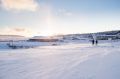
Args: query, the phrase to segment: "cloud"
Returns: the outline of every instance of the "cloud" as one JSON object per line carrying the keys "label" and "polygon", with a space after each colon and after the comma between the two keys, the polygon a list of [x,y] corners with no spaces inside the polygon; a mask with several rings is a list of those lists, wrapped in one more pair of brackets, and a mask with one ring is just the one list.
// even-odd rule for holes
{"label": "cloud", "polygon": [[24,28],[20,28],[16,27],[17,28],[13,28],[9,29],[9,31],[18,33],[23,32],[27,32],[28,30]]}
{"label": "cloud", "polygon": [[73,13],[68,11],[64,9],[59,9],[58,12],[60,15],[68,16],[72,16],[73,14]]}
{"label": "cloud", "polygon": [[19,35],[28,36],[32,36],[36,33],[32,30],[27,28],[13,27],[6,27],[1,29],[0,30],[0,34],[5,35]]}
{"label": "cloud", "polygon": [[24,28],[15,28],[12,30],[19,32],[23,32],[27,30]]}
{"label": "cloud", "polygon": [[36,11],[38,7],[38,2],[37,4],[36,0],[1,0],[1,7],[7,10],[20,11],[25,11],[23,10],[28,11]]}

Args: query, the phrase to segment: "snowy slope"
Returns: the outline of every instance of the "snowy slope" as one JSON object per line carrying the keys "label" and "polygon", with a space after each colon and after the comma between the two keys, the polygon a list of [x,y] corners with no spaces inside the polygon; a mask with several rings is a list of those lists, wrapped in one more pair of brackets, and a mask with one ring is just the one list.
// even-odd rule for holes
{"label": "snowy slope", "polygon": [[6,50],[1,50],[0,53],[0,79],[120,79],[120,74],[119,76],[120,70],[120,47],[118,46],[112,46],[116,44],[107,44],[105,43],[98,46],[92,46],[89,44],[73,44],[57,46],[43,46],[36,48],[32,49],[28,49]]}

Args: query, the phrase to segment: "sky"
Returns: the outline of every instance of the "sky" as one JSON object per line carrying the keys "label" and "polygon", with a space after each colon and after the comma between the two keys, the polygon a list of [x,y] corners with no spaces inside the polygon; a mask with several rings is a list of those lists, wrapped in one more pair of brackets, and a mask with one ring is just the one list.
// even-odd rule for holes
{"label": "sky", "polygon": [[11,35],[15,35],[32,36],[36,36],[41,35],[45,36],[48,35],[67,34],[84,33],[91,33],[105,31],[116,30],[120,30],[120,0],[0,0],[0,34],[5,35],[3,34]]}

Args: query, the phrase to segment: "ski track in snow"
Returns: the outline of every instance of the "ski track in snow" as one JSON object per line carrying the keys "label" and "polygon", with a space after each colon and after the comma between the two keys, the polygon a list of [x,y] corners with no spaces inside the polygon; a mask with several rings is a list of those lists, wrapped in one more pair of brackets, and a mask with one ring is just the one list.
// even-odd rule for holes
{"label": "ski track in snow", "polygon": [[0,51],[0,79],[120,79],[120,74],[119,76],[120,70],[120,61],[119,63],[120,57],[120,50],[118,47],[106,46],[102,45],[96,46],[92,46],[88,44],[69,44],[71,45],[55,46],[45,46],[36,48],[28,49],[22,49],[12,50]]}

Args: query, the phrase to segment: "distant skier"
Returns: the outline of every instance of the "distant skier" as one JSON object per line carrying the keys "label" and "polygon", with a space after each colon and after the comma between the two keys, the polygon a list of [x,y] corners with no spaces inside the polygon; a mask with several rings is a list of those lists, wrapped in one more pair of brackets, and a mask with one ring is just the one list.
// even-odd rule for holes
{"label": "distant skier", "polygon": [[95,42],[96,46],[98,44],[98,40],[96,40]]}
{"label": "distant skier", "polygon": [[93,38],[92,43],[92,45],[94,45],[94,41],[95,42]]}

